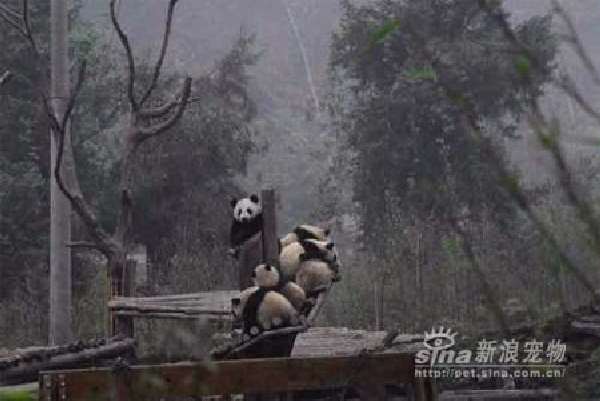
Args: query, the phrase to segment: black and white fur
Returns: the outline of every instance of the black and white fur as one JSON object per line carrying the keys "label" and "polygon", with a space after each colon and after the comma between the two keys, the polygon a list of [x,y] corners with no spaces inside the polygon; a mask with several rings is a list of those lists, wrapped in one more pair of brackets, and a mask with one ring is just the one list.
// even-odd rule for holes
{"label": "black and white fur", "polygon": [[297,325],[299,321],[298,313],[287,299],[280,293],[271,289],[258,287],[258,289],[252,292],[248,297],[242,310],[243,330],[244,336],[255,336],[264,331],[270,330],[282,327]]}
{"label": "black and white fur", "polygon": [[261,264],[256,267],[253,273],[256,286],[266,288],[272,289],[281,293],[287,298],[295,309],[299,312],[303,311],[306,305],[306,296],[304,290],[294,282],[286,279],[282,277],[279,271],[276,267],[266,264]]}
{"label": "black and white fur", "polygon": [[320,241],[310,239],[303,241],[303,245],[305,252],[300,256],[301,262],[295,277],[296,283],[304,290],[307,297],[312,298],[316,296],[320,292],[326,289],[335,281],[339,281],[339,266],[332,242]]}
{"label": "black and white fur", "polygon": [[279,240],[280,251],[286,246],[292,243],[296,242],[300,242],[306,239],[315,239],[319,240],[324,241],[328,239],[330,233],[330,229],[325,229],[317,226],[309,225],[298,225],[292,233],[289,233]]}
{"label": "black and white fur", "polygon": [[327,241],[330,233],[330,229],[324,229],[318,226],[306,225],[300,225],[295,228],[293,232],[286,235],[279,240],[280,245],[279,264],[282,274],[287,278],[293,278],[297,272],[301,261],[299,256],[306,252],[303,245],[304,241],[309,240]]}
{"label": "black and white fur", "polygon": [[253,194],[249,197],[239,199],[233,198],[231,201],[231,206],[233,210],[233,219],[230,232],[230,253],[237,258],[239,251],[239,247],[245,242],[263,229],[262,207],[259,199],[257,195]]}

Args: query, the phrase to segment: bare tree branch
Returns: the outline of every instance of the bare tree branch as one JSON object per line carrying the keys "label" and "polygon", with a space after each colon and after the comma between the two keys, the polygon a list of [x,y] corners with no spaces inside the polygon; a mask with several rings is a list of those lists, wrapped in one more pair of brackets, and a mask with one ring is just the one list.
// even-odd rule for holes
{"label": "bare tree branch", "polygon": [[53,130],[58,137],[56,162],[55,163],[53,173],[58,186],[61,191],[70,202],[73,208],[84,222],[90,233],[97,243],[97,248],[106,255],[115,249],[116,245],[105,231],[101,227],[96,216],[81,194],[72,192],[67,187],[63,179],[61,172],[61,167],[64,154],[66,132],[69,121],[78,95],[85,79],[86,65],[85,60],[80,67],[78,78],[75,87],[70,96],[67,104],[67,108],[63,116],[57,118],[47,98],[43,100]]}
{"label": "bare tree branch", "polygon": [[162,123],[149,127],[139,128],[138,132],[136,136],[136,141],[140,143],[154,136],[158,135],[172,127],[181,117],[187,105],[191,91],[191,78],[187,77],[184,82],[182,90],[181,101],[177,103],[177,108],[174,114]]}
{"label": "bare tree branch", "polygon": [[10,25],[17,30],[23,35],[26,36],[23,26],[18,22],[23,18],[19,14],[4,5],[0,4],[0,17],[4,20]]}
{"label": "bare tree branch", "polygon": [[161,70],[164,60],[168,46],[169,39],[171,31],[172,24],[172,20],[174,8],[178,0],[170,0],[169,2],[163,37],[162,44],[160,52],[159,57],[154,68],[154,71],[151,83],[140,101],[140,105],[144,104],[152,94],[156,86],[158,80],[160,76]]}
{"label": "bare tree branch", "polygon": [[580,58],[584,65],[588,70],[592,78],[597,85],[600,85],[600,73],[585,50],[571,18],[567,12],[557,0],[552,0],[553,9],[561,18],[565,24],[569,33],[569,35],[563,38],[572,45],[575,51]]}
{"label": "bare tree branch", "polygon": [[181,103],[180,99],[176,98],[160,106],[153,108],[140,109],[139,114],[142,117],[161,117],[165,115],[171,111],[174,107]]}
{"label": "bare tree branch", "polygon": [[26,35],[34,52],[39,56],[39,52],[35,41],[33,35],[30,23],[29,14],[28,0],[23,0],[22,10],[23,20]]}
{"label": "bare tree branch", "polygon": [[94,242],[82,241],[74,241],[76,242],[71,242],[66,245],[67,247],[76,248],[85,248],[101,250],[101,248],[98,244]]}
{"label": "bare tree branch", "polygon": [[553,80],[554,86],[558,88],[564,92],[576,102],[582,109],[600,125],[600,113],[593,108],[590,103],[586,101],[581,93],[577,88],[575,84],[571,78],[564,74],[558,78]]}
{"label": "bare tree branch", "polygon": [[11,9],[7,6],[2,4],[0,4],[0,12],[11,18],[14,18],[14,20],[18,21],[22,20],[23,16],[19,13]]}
{"label": "bare tree branch", "polygon": [[8,70],[1,76],[0,77],[0,87],[7,83],[11,78],[12,77],[12,73]]}
{"label": "bare tree branch", "polygon": [[117,32],[122,45],[125,49],[128,65],[128,82],[127,93],[129,101],[133,111],[137,113],[139,107],[135,97],[135,84],[136,74],[135,63],[128,37],[119,24],[115,6],[116,0],[111,0],[110,5],[110,13],[113,26]]}

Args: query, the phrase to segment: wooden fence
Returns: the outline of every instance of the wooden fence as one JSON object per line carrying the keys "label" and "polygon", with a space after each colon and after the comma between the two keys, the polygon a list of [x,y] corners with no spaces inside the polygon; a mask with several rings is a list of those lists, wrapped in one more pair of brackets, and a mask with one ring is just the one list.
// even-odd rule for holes
{"label": "wooden fence", "polygon": [[386,386],[398,386],[404,384],[408,385],[410,397],[418,401],[436,399],[436,393],[428,379],[414,377],[414,355],[409,353],[367,354],[355,356],[332,357],[284,358],[250,359],[214,362],[165,364],[148,366],[135,366],[119,370],[108,368],[44,372],[40,373],[40,401],[107,401],[152,400],[175,398],[238,394],[265,394],[284,393],[286,397],[293,397],[293,392],[308,390],[338,389],[342,393],[352,388],[363,400],[384,400],[386,396]]}

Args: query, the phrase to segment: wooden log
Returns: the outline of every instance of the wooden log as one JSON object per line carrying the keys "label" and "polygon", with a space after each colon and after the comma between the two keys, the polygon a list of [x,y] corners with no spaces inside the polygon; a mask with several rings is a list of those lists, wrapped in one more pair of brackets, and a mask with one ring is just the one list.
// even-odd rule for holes
{"label": "wooden log", "polygon": [[135,347],[135,340],[131,339],[126,339],[117,341],[95,348],[85,349],[79,352],[62,354],[51,357],[45,360],[35,360],[27,363],[23,363],[0,371],[0,384],[5,385],[10,385],[34,381],[38,379],[38,375],[41,370],[62,369],[66,369],[83,366],[88,366],[98,360],[114,358],[128,354],[134,351]]}
{"label": "wooden log", "polygon": [[41,399],[58,401],[56,392],[52,391],[59,379],[69,401],[159,399],[165,397],[195,397],[222,394],[253,394],[360,386],[378,386],[413,382],[414,376],[414,359],[412,354],[374,354],[351,357],[319,358],[285,358],[253,359],[216,362],[167,364],[152,366],[133,366],[125,372],[117,373],[105,368],[54,372],[43,372],[41,382],[45,383],[40,390]]}

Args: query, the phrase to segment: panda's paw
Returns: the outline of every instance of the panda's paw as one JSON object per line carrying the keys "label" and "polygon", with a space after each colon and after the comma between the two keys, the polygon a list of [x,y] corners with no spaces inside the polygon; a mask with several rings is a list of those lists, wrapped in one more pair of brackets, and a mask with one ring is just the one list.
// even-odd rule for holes
{"label": "panda's paw", "polygon": [[282,325],[283,324],[283,320],[279,317],[275,317],[272,319],[272,323],[274,327],[277,327]]}
{"label": "panda's paw", "polygon": [[250,329],[250,335],[255,336],[259,334],[260,333],[260,329],[256,326],[252,326]]}

